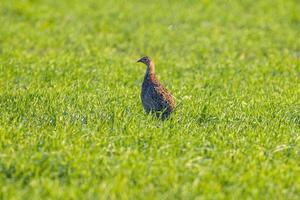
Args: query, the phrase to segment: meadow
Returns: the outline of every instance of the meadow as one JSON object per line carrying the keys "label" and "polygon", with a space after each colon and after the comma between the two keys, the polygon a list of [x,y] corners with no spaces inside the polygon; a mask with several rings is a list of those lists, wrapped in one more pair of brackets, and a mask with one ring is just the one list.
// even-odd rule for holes
{"label": "meadow", "polygon": [[[0,5],[0,199],[299,199],[300,195],[300,16],[300,5],[298,0],[259,0],[202,1],[185,0],[171,1],[147,0],[143,1],[65,0],[60,1],[44,0],[1,0]],[[171,119],[163,122],[144,114],[139,94],[146,67],[135,62],[144,55],[154,58],[158,78],[175,95],[178,106]]]}

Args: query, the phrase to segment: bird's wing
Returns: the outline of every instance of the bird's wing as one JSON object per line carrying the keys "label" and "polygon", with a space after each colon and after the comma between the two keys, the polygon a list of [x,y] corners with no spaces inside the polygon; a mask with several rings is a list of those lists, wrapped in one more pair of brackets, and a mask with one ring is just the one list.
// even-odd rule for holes
{"label": "bird's wing", "polygon": [[156,85],[154,87],[157,94],[156,96],[157,96],[159,102],[161,102],[163,108],[164,107],[169,107],[174,108],[176,104],[174,99],[170,92],[162,85],[160,84]]}

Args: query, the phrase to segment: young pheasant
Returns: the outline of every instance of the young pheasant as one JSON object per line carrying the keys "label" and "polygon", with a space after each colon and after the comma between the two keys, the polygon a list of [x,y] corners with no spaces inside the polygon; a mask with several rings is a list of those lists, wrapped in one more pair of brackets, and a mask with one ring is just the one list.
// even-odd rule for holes
{"label": "young pheasant", "polygon": [[155,113],[156,117],[163,119],[164,119],[168,118],[173,111],[176,105],[175,100],[173,97],[164,86],[160,84],[160,83],[156,77],[155,72],[155,68],[154,63],[150,58],[146,56],[147,57],[143,57],[136,62],[139,62],[144,63],[147,67],[142,86],[141,94],[141,98],[144,109],[146,113]]}

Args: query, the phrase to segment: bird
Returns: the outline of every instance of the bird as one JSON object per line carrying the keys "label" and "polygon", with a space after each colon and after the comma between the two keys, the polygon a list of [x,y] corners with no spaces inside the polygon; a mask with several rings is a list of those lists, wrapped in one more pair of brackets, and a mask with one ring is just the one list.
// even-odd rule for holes
{"label": "bird", "polygon": [[144,110],[147,114],[152,113],[158,118],[164,120],[170,117],[171,113],[175,110],[176,104],[174,97],[172,95],[158,80],[155,73],[155,65],[153,61],[147,56],[145,56],[136,61],[144,64],[147,66],[146,71],[142,85],[141,90],[141,99]]}

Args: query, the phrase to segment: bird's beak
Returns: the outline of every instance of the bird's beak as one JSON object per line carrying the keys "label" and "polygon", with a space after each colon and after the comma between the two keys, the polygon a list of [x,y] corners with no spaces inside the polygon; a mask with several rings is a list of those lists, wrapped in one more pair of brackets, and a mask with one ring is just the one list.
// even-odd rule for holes
{"label": "bird's beak", "polygon": [[140,58],[137,62],[142,62]]}

